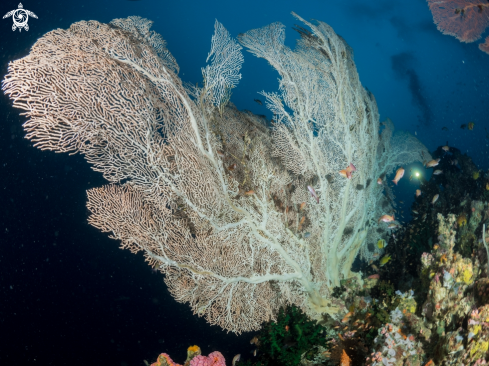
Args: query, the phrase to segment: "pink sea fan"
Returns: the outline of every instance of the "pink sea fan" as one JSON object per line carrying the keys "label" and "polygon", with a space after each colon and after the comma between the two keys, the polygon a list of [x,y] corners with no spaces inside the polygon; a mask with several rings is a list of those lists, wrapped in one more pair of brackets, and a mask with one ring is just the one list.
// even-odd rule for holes
{"label": "pink sea fan", "polygon": [[218,351],[217,351],[210,353],[208,357],[201,355],[199,355],[193,358],[190,363],[190,366],[226,366],[224,356]]}
{"label": "pink sea fan", "polygon": [[489,53],[489,35],[485,40],[485,42],[480,44],[479,45],[479,49],[482,51],[487,53],[488,55]]}
{"label": "pink sea fan", "polygon": [[435,24],[442,33],[456,37],[459,41],[469,43],[479,39],[486,28],[489,24],[489,5],[486,1],[478,0],[427,0],[428,4],[433,16]]}

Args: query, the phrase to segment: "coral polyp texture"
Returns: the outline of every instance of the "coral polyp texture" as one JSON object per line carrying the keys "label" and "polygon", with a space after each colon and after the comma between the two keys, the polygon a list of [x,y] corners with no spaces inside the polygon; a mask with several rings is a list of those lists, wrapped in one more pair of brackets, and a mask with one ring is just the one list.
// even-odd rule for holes
{"label": "coral polyp texture", "polygon": [[[152,22],[138,17],[114,20],[109,25],[90,20],[74,23],[70,28],[51,31],[37,41],[28,56],[10,63],[8,73],[3,81],[3,90],[28,118],[24,126],[28,138],[40,149],[83,154],[94,170],[100,172],[111,184],[88,190],[89,223],[121,242],[121,247],[134,252],[142,251],[150,265],[164,273],[168,289],[177,301],[189,303],[194,313],[223,328],[237,333],[259,329],[263,322],[275,319],[281,306],[293,303],[315,320],[328,313],[338,318],[346,307],[342,301],[332,296],[333,290],[341,281],[361,277],[350,269],[359,250],[365,259],[373,257],[378,236],[388,236],[387,224],[376,222],[381,215],[392,214],[390,199],[376,182],[379,177],[389,174],[399,165],[431,160],[428,151],[415,137],[405,133],[393,134],[393,124],[388,120],[381,127],[375,98],[360,83],[351,48],[325,22],[310,23],[293,14],[307,28],[297,27],[300,38],[294,51],[284,45],[284,25],[277,23],[241,34],[237,43],[220,23],[216,24],[202,86],[184,85],[178,76],[178,66],[161,36],[150,30]],[[242,45],[258,57],[266,59],[279,73],[279,93],[263,92],[267,106],[275,116],[273,123],[251,113],[238,111],[228,100],[241,77]],[[349,168],[347,178],[339,173]]]}

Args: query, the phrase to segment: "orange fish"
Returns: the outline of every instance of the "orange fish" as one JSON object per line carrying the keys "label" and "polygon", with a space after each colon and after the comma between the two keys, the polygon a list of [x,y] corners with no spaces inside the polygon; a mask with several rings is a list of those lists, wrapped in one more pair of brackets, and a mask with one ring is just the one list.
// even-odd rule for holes
{"label": "orange fish", "polygon": [[245,195],[250,196],[254,194],[255,192],[252,190],[245,192]]}
{"label": "orange fish", "polygon": [[301,211],[305,208],[306,205],[306,202],[302,202],[299,208],[300,212]]}
{"label": "orange fish", "polygon": [[421,194],[422,193],[421,190],[417,189],[416,192],[416,197],[419,197]]}
{"label": "orange fish", "polygon": [[390,222],[395,220],[394,215],[390,216],[388,215],[384,215],[380,217],[378,221],[380,223],[381,221],[386,222]]}
{"label": "orange fish", "polygon": [[342,170],[339,171],[339,174],[348,179],[351,179],[352,173],[352,172],[356,171],[356,167],[351,163],[350,164],[346,169]]}
{"label": "orange fish", "polygon": [[432,160],[427,163],[426,162],[426,167],[428,168],[432,167],[437,166],[440,160],[441,159],[436,159]]}
{"label": "orange fish", "polygon": [[343,349],[340,360],[340,366],[350,366],[351,362],[351,359],[348,355],[344,349]]}
{"label": "orange fish", "polygon": [[392,180],[397,186],[398,181],[403,177],[405,171],[402,167],[398,169],[395,176],[394,180]]}
{"label": "orange fish", "polygon": [[237,165],[235,164],[231,164],[228,168],[228,170],[232,171],[232,170],[236,169]]}
{"label": "orange fish", "polygon": [[345,315],[345,317],[340,321],[343,323],[347,322],[352,314],[350,311],[349,313]]}
{"label": "orange fish", "polygon": [[380,178],[377,179],[377,184],[382,185],[383,183],[382,179]]}
{"label": "orange fish", "polygon": [[369,276],[368,275],[368,279],[379,279],[380,277],[380,275],[378,274],[374,274]]}

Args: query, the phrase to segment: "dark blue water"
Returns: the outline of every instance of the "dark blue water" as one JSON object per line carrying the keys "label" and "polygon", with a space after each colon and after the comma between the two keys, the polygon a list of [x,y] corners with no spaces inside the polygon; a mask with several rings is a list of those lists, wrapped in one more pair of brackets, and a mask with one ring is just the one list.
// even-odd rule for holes
{"label": "dark blue water", "polygon": [[[144,365],[143,360],[154,361],[159,352],[168,352],[176,361],[183,362],[187,347],[197,343],[206,354],[219,349],[229,361],[237,352],[251,357],[250,333],[239,336],[228,334],[193,315],[187,305],[177,303],[169,294],[160,275],[153,274],[141,257],[118,249],[118,243],[87,224],[86,189],[104,184],[104,178],[92,171],[82,157],[39,151],[23,138],[22,124],[25,120],[2,93],[0,105],[0,365]],[[154,20],[153,29],[163,35],[179,65],[182,79],[193,83],[202,81],[201,68],[205,65],[216,18],[234,35],[278,21],[287,25],[287,44],[292,47],[297,36],[291,10],[306,19],[314,18],[330,24],[352,47],[361,81],[375,96],[382,119],[390,117],[397,128],[415,134],[431,151],[447,143],[470,155],[481,170],[489,168],[489,56],[479,50],[476,44],[464,44],[452,37],[443,35],[437,30],[425,1],[337,1],[141,1],[25,1],[23,7],[34,12],[39,18],[29,20],[30,31],[13,32],[11,18],[0,21],[0,72],[6,74],[8,61],[25,56],[38,37],[55,28],[67,28],[73,22],[93,19],[102,22],[135,14]],[[268,63],[245,52],[245,62],[241,72],[243,77],[231,100],[238,108],[273,117],[268,110],[253,101],[261,90],[276,91],[278,76]],[[417,183],[404,179],[394,193],[409,207]],[[16,1],[1,1],[0,13],[4,14],[18,6]],[[476,124],[472,131],[459,127],[471,121]]]}

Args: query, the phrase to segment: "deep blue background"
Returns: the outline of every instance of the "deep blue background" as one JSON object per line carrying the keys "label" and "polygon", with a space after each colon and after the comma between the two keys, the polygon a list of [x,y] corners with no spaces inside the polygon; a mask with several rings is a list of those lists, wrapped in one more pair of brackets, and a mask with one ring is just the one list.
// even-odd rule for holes
{"label": "deep blue background", "polygon": [[[168,352],[177,362],[183,362],[188,345],[198,344],[205,354],[219,349],[229,362],[236,352],[251,358],[250,333],[238,337],[207,325],[204,320],[192,315],[188,306],[176,303],[169,295],[160,275],[153,274],[142,258],[118,249],[118,244],[87,224],[86,189],[105,184],[100,174],[92,172],[82,157],[38,151],[24,138],[21,126],[24,119],[5,96],[0,95],[0,365],[143,365],[143,359],[153,362],[159,352]],[[37,38],[53,28],[67,28],[75,21],[92,19],[107,23],[114,18],[137,15],[154,20],[154,30],[162,34],[180,66],[181,79],[195,83],[202,80],[201,71],[208,53],[215,19],[219,20],[233,35],[277,21],[287,25],[287,43],[292,47],[297,36],[291,27],[298,22],[289,14],[294,11],[307,20],[313,18],[329,23],[352,46],[361,82],[376,96],[382,120],[389,116],[397,127],[414,133],[431,150],[446,143],[467,152],[482,169],[488,169],[489,135],[489,56],[479,50],[476,44],[463,44],[452,37],[443,35],[436,29],[426,2],[422,0],[362,1],[141,1],[24,1],[24,8],[33,11],[40,19],[29,19],[29,32],[11,32],[12,19],[0,20],[0,73],[5,75],[8,61],[25,56]],[[238,108],[272,116],[267,110],[253,101],[259,91],[276,91],[278,76],[264,60],[245,53],[242,79],[231,98]],[[404,178],[395,193],[408,204],[416,186]],[[18,7],[17,1],[1,1],[0,16]],[[476,122],[473,132],[459,128],[470,121]]]}

